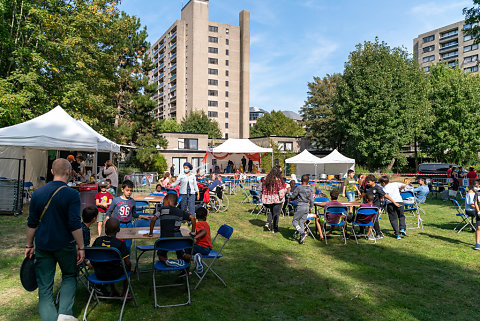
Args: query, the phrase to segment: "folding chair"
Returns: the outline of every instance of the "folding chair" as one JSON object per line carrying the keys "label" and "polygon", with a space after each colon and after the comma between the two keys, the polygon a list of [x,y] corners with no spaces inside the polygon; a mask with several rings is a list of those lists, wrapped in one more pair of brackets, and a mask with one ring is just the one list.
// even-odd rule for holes
{"label": "folding chair", "polygon": [[412,218],[416,219],[416,222],[406,223],[406,225],[416,225],[416,227],[407,227],[407,229],[417,229],[421,228],[423,231],[423,220],[421,217],[421,213],[425,213],[418,204],[415,196],[412,191],[405,191],[400,193],[401,196],[404,203],[404,213],[406,218]]}
{"label": "folding chair", "polygon": [[255,214],[254,213],[258,208],[257,216],[262,212],[266,209],[265,208],[263,204],[257,191],[253,190],[250,190],[250,193],[252,197],[252,204],[256,206],[255,207],[251,212],[251,214]]}
{"label": "folding chair", "polygon": [[150,207],[149,202],[145,201],[135,201],[135,205],[137,214],[141,215],[148,214],[150,214],[146,212]]}
{"label": "folding chair", "polygon": [[[356,234],[355,230],[355,226],[363,227],[364,228],[368,230],[369,228],[374,226],[375,220],[378,220],[379,208],[375,207],[361,207],[359,208],[358,208],[354,216],[354,218],[352,222],[352,232],[356,241],[357,245],[362,244],[377,244],[376,242],[376,238],[374,238],[374,242],[372,243],[359,243],[358,240],[358,236],[368,236],[368,234]],[[374,219],[371,221],[367,223],[359,223],[358,221],[360,217],[365,216],[371,216],[369,215],[374,215]],[[372,229],[372,232],[374,232],[374,229]]]}
{"label": "folding chair", "polygon": [[93,273],[88,276],[88,281],[94,285],[103,285],[116,283],[122,281],[127,281],[128,285],[127,290],[124,297],[119,297],[101,296],[96,293],[95,286],[91,286],[89,291],[90,295],[84,312],[83,321],[87,321],[86,315],[87,317],[88,308],[94,295],[98,304],[100,299],[107,299],[121,300],[123,301],[119,319],[121,321],[129,292],[130,292],[136,306],[138,306],[130,280],[131,271],[127,271],[124,261],[120,252],[116,248],[98,247],[85,247],[85,257],[92,262],[120,262],[124,273],[122,276],[114,280],[106,281],[99,280],[96,275],[96,273]]}
{"label": "folding chair", "polygon": [[[186,262],[181,266],[177,267],[170,267],[161,262],[156,259],[156,252],[160,250],[163,251],[175,251],[186,250],[190,251],[193,247],[194,239],[190,237],[166,237],[157,239],[154,246],[152,267],[153,271],[152,276],[153,280],[154,300],[155,308],[160,307],[169,307],[187,305],[191,303],[188,269],[190,268],[190,263]],[[157,271],[162,272],[169,272],[180,271],[185,269],[185,280],[188,297],[188,299],[185,303],[166,305],[159,305],[157,301],[157,288],[183,286],[183,284],[174,284],[156,285],[156,275]]]}
{"label": "folding chair", "polygon": [[[140,278],[140,273],[144,272],[148,272],[151,270],[138,270],[139,260],[143,254],[149,251],[153,251],[154,247],[153,244],[149,245],[136,245],[137,239],[134,239],[135,257],[135,270],[137,277],[138,281]],[[133,222],[133,227],[136,228],[141,227],[150,228],[150,220],[140,219],[138,219]],[[156,228],[160,226],[160,220],[156,220],[155,224]]]}
{"label": "folding chair", "polygon": [[244,197],[244,198],[241,202],[241,204],[248,203],[251,201],[251,193],[246,190],[243,185],[244,184],[240,184],[240,186],[242,189],[242,194]]}
{"label": "folding chair", "polygon": [[329,202],[330,201],[328,197],[315,197],[314,200],[315,203]]}
{"label": "folding chair", "polygon": [[[343,236],[345,246],[347,241],[346,238],[346,222],[342,219],[341,215],[346,215],[348,212],[348,208],[347,206],[339,205],[330,205],[332,206],[327,206],[325,209],[325,221],[323,225],[324,235],[325,239],[325,243],[328,245],[326,226],[338,226],[340,227],[342,231],[342,235],[327,235],[330,236],[337,236],[341,237]],[[328,214],[339,215],[339,222],[337,223],[329,223],[327,220]]]}
{"label": "folding chair", "polygon": [[[310,228],[310,224],[315,221],[315,217],[313,216],[308,216],[304,224],[304,229],[310,236],[316,240],[316,238],[314,234]],[[295,231],[293,237],[295,238],[299,236],[299,235],[298,231]]]}
{"label": "folding chair", "polygon": [[226,284],[222,278],[214,271],[212,267],[216,260],[222,257],[221,253],[226,244],[229,240],[233,232],[233,228],[229,226],[224,224],[218,229],[217,233],[212,241],[212,248],[218,236],[224,237],[224,242],[217,251],[212,249],[208,255],[202,255],[202,259],[211,259],[210,264],[205,264],[206,268],[202,276],[198,275],[195,270],[195,274],[200,278],[195,288],[196,290],[200,284],[205,277],[207,272],[211,271],[224,286],[226,286]]}
{"label": "folding chair", "polygon": [[[457,231],[457,234],[461,232],[465,227],[469,226],[475,231],[476,229],[471,220],[469,219],[472,217],[465,213],[464,209],[461,207],[456,199],[451,199],[452,205],[456,211],[457,211],[456,216],[460,218],[461,220],[456,226],[453,231]],[[458,231],[457,230],[458,226],[462,226]]]}

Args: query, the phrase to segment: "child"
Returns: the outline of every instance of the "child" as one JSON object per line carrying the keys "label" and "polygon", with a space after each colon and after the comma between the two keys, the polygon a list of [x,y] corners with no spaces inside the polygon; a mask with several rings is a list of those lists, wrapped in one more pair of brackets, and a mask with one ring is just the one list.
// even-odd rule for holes
{"label": "child", "polygon": [[[158,208],[150,223],[150,230],[148,236],[153,237],[153,230],[157,219],[160,219],[160,229],[161,233],[160,237],[182,237],[180,229],[182,221],[189,221],[192,223],[191,228],[192,234],[195,235],[196,227],[196,221],[192,214],[190,214],[176,207],[177,201],[177,195],[169,193],[164,197],[163,206]],[[177,256],[177,260],[169,260],[167,256],[168,251],[158,251],[157,254],[160,261],[166,265],[172,267],[176,267],[184,265],[184,261],[190,262],[191,254],[186,254],[184,250],[176,251]]]}
{"label": "child", "polygon": [[162,191],[162,186],[161,184],[157,184],[155,189],[155,193],[161,193]]}
{"label": "child", "polygon": [[[295,200],[296,198],[297,206],[293,217],[292,224],[298,232],[300,236],[299,244],[304,244],[305,240],[308,235],[305,231],[305,222],[307,218],[308,214],[312,210],[313,206],[313,192],[311,187],[309,184],[309,178],[306,174],[301,177],[301,185],[295,188],[291,195],[291,199]],[[293,180],[290,182],[294,184]]]}
{"label": "child", "polygon": [[111,179],[107,179],[104,181],[106,181],[108,185],[107,186],[107,190],[106,188],[107,192],[108,192],[114,197],[116,197],[116,191],[111,185]]}
{"label": "child", "polygon": [[355,192],[358,192],[359,195],[360,193],[356,185],[356,181],[354,177],[355,173],[354,171],[350,169],[347,174],[347,178],[345,178],[343,186],[343,197],[347,197],[347,198],[349,202],[353,202],[355,198]]}
{"label": "child", "polygon": [[[382,187],[376,185],[376,177],[372,174],[370,174],[365,177],[365,186],[363,190],[362,194],[360,198],[364,197],[364,203],[366,203],[366,199],[365,197],[368,193],[373,194],[374,198],[373,203],[375,207],[381,208],[381,203],[384,197],[390,197],[384,192]],[[376,233],[376,239],[383,239],[383,234],[380,229],[379,224],[377,219],[374,224],[374,228]]]}
{"label": "child", "polygon": [[97,216],[99,212],[97,208],[93,206],[89,206],[89,207],[84,208],[82,212],[82,228],[84,244],[86,247],[90,246],[91,239],[90,230],[90,226],[97,220]]}
{"label": "child", "polygon": [[[127,272],[131,270],[131,263],[129,253],[129,249],[124,240],[116,238],[116,234],[120,231],[120,221],[114,217],[105,222],[105,236],[101,236],[96,239],[93,244],[94,247],[112,247],[119,250],[124,260]],[[97,278],[105,281],[117,279],[122,276],[124,272],[120,262],[112,261],[114,262],[92,262]],[[119,296],[119,295],[115,288],[114,283],[111,286],[111,296]],[[128,282],[124,280],[124,295],[127,289]]]}
{"label": "child", "polygon": [[100,190],[95,196],[96,205],[98,210],[97,222],[98,234],[99,237],[102,233],[103,222],[105,221],[105,214],[107,210],[111,204],[113,199],[113,197],[111,193],[107,192],[107,188],[108,184],[106,181],[102,181],[98,183]]}
{"label": "child", "polygon": [[[120,222],[120,228],[129,228],[133,227],[132,222],[133,218],[147,219],[151,218],[149,216],[139,215],[136,211],[135,200],[131,196],[134,187],[133,182],[129,180],[125,180],[122,185],[122,191],[123,195],[118,197],[114,198],[106,213],[106,218],[107,222],[111,216],[118,219]],[[132,241],[131,239],[125,241],[127,247],[130,252]]]}
{"label": "child", "polygon": [[[332,189],[330,193],[330,195],[331,201],[325,203],[324,207],[325,209],[329,206],[333,206],[342,205],[339,201],[338,203],[339,191],[336,189]],[[338,224],[342,218],[342,214],[330,213],[329,213],[325,215],[325,221],[332,224]],[[331,235],[335,227],[335,226],[332,225],[327,235]]]}
{"label": "child", "polygon": [[206,220],[208,215],[208,211],[205,207],[200,207],[196,209],[196,220],[197,218],[196,227],[196,234],[191,234],[196,241],[193,248],[193,255],[196,268],[198,274],[203,274],[204,267],[202,259],[202,255],[208,255],[212,249],[211,240],[210,227]]}
{"label": "child", "polygon": [[[375,218],[375,214],[371,214],[373,215],[365,215],[357,216],[357,218],[356,222],[362,224],[366,224],[370,222],[373,222]],[[365,203],[360,205],[360,207],[376,207],[373,203],[374,199],[374,195],[370,193],[368,193],[365,197]],[[373,240],[374,239],[371,233],[372,229],[372,226],[369,226],[367,233],[367,236],[369,240]]]}

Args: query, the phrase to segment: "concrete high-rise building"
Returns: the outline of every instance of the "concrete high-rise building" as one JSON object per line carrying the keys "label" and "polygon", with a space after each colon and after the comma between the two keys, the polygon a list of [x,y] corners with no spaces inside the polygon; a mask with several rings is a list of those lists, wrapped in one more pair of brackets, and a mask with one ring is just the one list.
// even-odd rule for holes
{"label": "concrete high-rise building", "polygon": [[158,85],[157,93],[154,97],[158,104],[153,117],[160,118],[176,118],[179,123],[185,115],[193,111],[203,111],[211,118],[217,121],[225,138],[249,138],[249,66],[250,44],[250,13],[246,10],[242,10],[239,15],[239,26],[209,21],[209,0],[191,0],[181,9],[181,19],[174,22],[172,26],[155,42],[148,52],[156,67],[150,75],[150,81]]}
{"label": "concrete high-rise building", "polygon": [[472,25],[465,24],[465,20],[427,32],[420,35],[413,40],[413,51],[415,59],[418,59],[418,63],[425,71],[429,71],[429,65],[441,62],[446,62],[449,66],[453,67],[457,66],[467,72],[471,72],[478,73],[479,68],[477,63],[480,51],[479,45],[474,43],[473,37],[469,35],[465,35],[463,31],[472,28]]}

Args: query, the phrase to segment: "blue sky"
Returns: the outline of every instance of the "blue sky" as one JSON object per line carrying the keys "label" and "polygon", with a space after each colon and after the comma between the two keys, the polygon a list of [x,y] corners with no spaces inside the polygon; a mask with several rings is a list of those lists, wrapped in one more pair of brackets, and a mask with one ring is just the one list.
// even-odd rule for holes
{"label": "blue sky", "polygon": [[[315,76],[323,77],[327,74],[341,72],[350,52],[355,49],[355,45],[366,40],[374,40],[376,36],[391,46],[404,46],[411,54],[413,39],[420,34],[464,19],[461,9],[473,5],[471,0],[402,1],[380,0],[360,1],[346,0],[210,0],[210,20],[225,23],[238,25],[238,14],[243,8],[251,11],[250,106],[256,106],[269,110],[287,110],[298,111],[304,103],[307,93],[307,84]],[[147,26],[150,44],[156,41],[175,20],[180,18],[180,10],[187,0],[122,0],[121,9],[133,15],[140,17],[142,24]]]}

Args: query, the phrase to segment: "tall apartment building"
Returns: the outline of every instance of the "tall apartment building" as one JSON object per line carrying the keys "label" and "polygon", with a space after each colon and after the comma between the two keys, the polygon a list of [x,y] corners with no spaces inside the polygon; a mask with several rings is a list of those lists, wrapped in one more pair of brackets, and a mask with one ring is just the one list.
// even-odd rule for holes
{"label": "tall apartment building", "polygon": [[211,118],[218,122],[224,138],[249,138],[249,66],[250,44],[250,13],[246,10],[242,10],[239,15],[239,26],[209,21],[209,0],[191,0],[181,9],[181,19],[176,21],[154,44],[148,52],[156,67],[150,75],[150,81],[158,84],[157,93],[154,97],[158,104],[153,117],[160,118],[176,118],[179,123],[185,115],[193,111],[202,110]]}
{"label": "tall apartment building", "polygon": [[418,61],[419,65],[426,71],[429,71],[429,65],[441,62],[446,62],[449,66],[453,67],[457,66],[467,72],[471,72],[478,73],[479,69],[477,63],[480,51],[479,45],[474,43],[473,37],[469,35],[464,35],[463,31],[472,28],[472,25],[465,24],[465,20],[421,34],[413,40],[413,48],[414,56]]}

